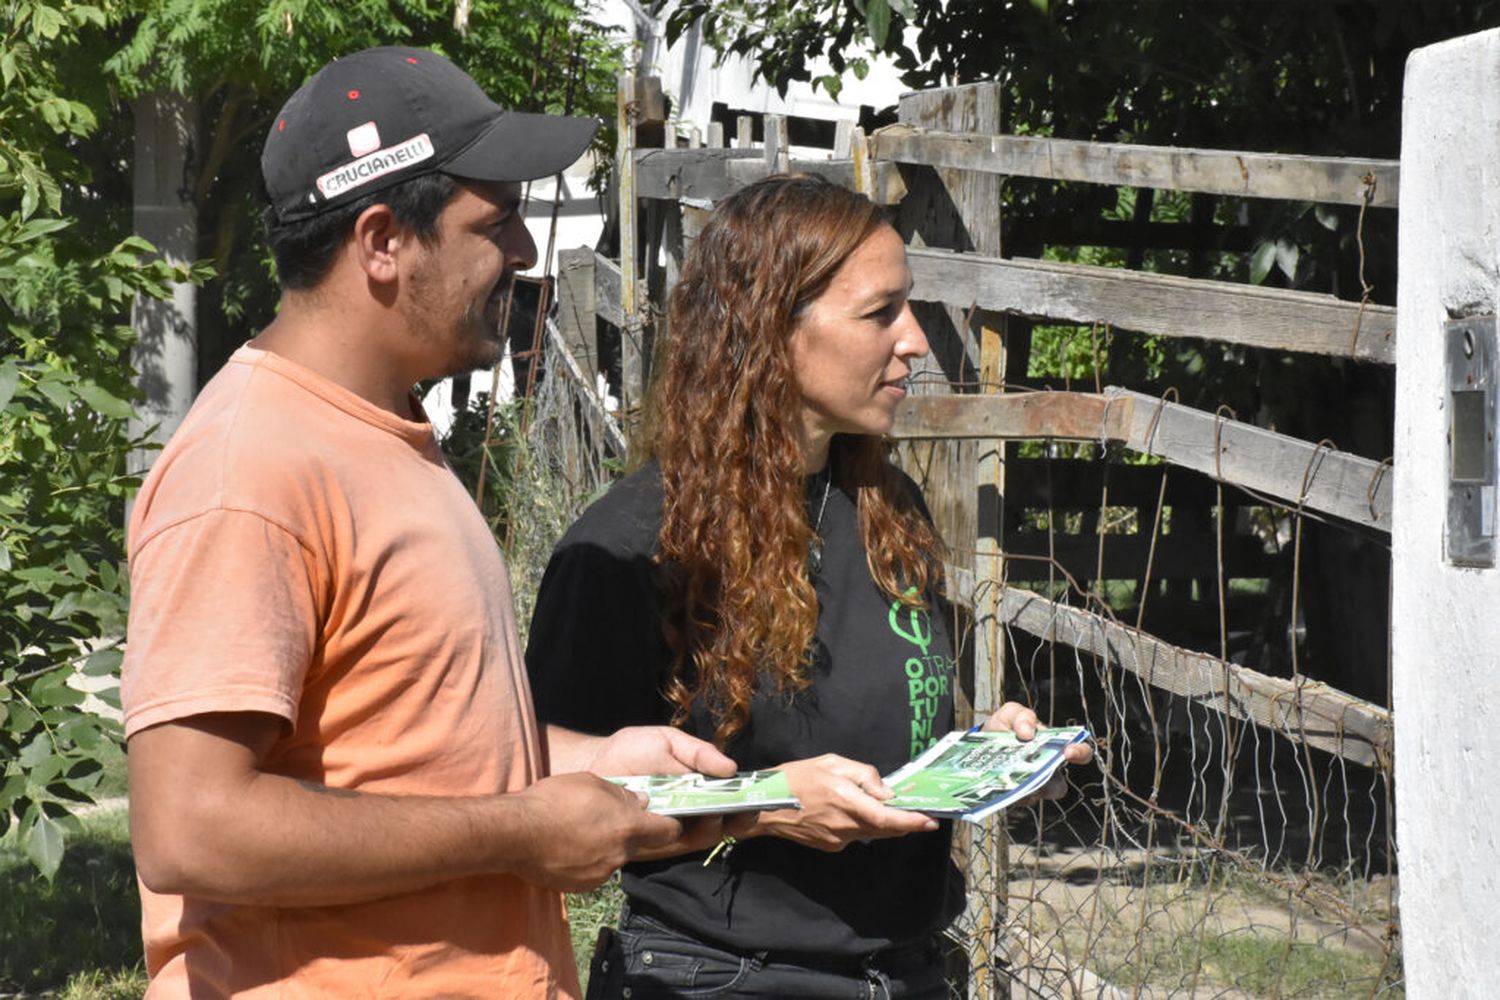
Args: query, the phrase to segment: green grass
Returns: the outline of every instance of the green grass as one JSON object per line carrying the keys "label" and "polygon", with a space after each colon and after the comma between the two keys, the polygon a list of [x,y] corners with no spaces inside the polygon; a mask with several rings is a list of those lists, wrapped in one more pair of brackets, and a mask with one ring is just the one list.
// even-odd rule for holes
{"label": "green grass", "polygon": [[1122,991],[1140,987],[1207,995],[1226,988],[1251,997],[1299,998],[1303,1000],[1342,1000],[1347,997],[1403,997],[1399,954],[1388,965],[1379,951],[1340,942],[1331,927],[1321,934],[1311,914],[1299,925],[1291,920],[1285,896],[1269,892],[1264,884],[1223,872],[1208,880],[1173,878],[1170,872],[1148,887],[1133,883],[1100,887],[1095,918],[1085,924],[1076,919],[1082,910],[1037,905],[1028,910],[1024,922],[1033,934],[1045,940],[1056,934],[1054,947]]}
{"label": "green grass", "polygon": [[572,942],[580,983],[586,986],[590,960],[598,930],[601,926],[617,924],[622,898],[619,877],[617,873],[597,889],[588,893],[570,894],[566,897]]}
{"label": "green grass", "polygon": [[9,838],[0,839],[0,991],[81,1000],[123,1000],[142,996],[145,986],[139,926],[139,900],[129,842],[127,814],[122,807],[93,813],[84,818],[82,834],[70,837],[67,852],[53,882],[42,880]]}
{"label": "green grass", "polygon": [[[1125,961],[1100,962],[1096,971],[1118,987],[1196,983],[1199,988],[1217,988],[1228,985],[1257,997],[1306,998],[1310,1000],[1340,1000],[1344,997],[1373,995],[1381,981],[1382,963],[1378,957],[1325,947],[1311,942],[1289,942],[1284,935],[1238,933],[1196,940],[1189,936],[1147,938],[1141,950],[1130,954]],[[1385,996],[1402,996],[1405,992],[1398,989]]]}
{"label": "green grass", "polygon": [[132,969],[107,973],[96,970],[75,974],[64,988],[56,994],[57,1000],[138,1000],[143,996],[147,986],[147,978],[143,969],[138,967]]}
{"label": "green grass", "polygon": [[1379,960],[1366,955],[1335,950],[1310,942],[1289,942],[1283,937],[1245,934],[1205,941],[1201,958],[1206,969],[1215,973],[1215,979],[1226,980],[1260,995],[1292,997],[1338,997],[1370,994],[1379,976]]}

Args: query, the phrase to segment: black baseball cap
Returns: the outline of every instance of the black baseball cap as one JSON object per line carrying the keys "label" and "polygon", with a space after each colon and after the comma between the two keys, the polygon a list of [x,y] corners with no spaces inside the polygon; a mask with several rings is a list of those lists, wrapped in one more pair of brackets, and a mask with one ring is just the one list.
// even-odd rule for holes
{"label": "black baseball cap", "polygon": [[338,58],[314,74],[288,99],[272,124],[261,154],[261,167],[266,190],[279,221],[297,221],[425,173],[440,171],[461,178],[489,181],[525,181],[557,173],[579,159],[600,125],[595,119],[506,111],[490,99],[467,73],[431,50],[403,47],[375,47]]}

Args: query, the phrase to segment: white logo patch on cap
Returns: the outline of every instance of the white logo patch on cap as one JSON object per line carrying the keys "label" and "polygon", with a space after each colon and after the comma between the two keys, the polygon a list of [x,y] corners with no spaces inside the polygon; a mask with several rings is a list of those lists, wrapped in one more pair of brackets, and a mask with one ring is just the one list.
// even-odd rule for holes
{"label": "white logo patch on cap", "polygon": [[427,133],[423,133],[396,145],[377,150],[339,167],[317,178],[316,185],[325,198],[333,198],[347,191],[373,181],[390,173],[411,167],[434,156],[435,150]]}
{"label": "white logo patch on cap", "polygon": [[378,128],[374,122],[370,121],[348,131],[346,135],[351,156],[360,157],[379,149],[381,144]]}

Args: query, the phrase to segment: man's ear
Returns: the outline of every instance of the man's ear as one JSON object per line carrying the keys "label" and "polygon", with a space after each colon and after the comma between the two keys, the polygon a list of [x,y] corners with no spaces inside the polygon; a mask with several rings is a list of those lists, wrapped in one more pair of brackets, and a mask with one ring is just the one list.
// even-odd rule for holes
{"label": "man's ear", "polygon": [[368,208],[357,217],[353,229],[353,252],[359,265],[370,280],[379,284],[393,283],[397,280],[399,256],[416,240],[410,229],[399,222],[388,205],[378,203]]}

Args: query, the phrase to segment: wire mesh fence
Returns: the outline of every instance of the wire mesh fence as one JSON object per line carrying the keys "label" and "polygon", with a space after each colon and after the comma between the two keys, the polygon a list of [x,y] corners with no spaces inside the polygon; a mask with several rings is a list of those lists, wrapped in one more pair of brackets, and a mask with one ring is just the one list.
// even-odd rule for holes
{"label": "wire mesh fence", "polygon": [[[1154,581],[1144,564],[1135,580],[1076,580],[1054,560],[1020,560],[1008,565],[1003,603],[1005,696],[1029,703],[1051,722],[1086,725],[1095,736],[1096,762],[1070,769],[1074,788],[1066,800],[1016,811],[966,838],[964,863],[969,875],[970,909],[954,931],[973,961],[962,992],[975,997],[1374,997],[1403,995],[1394,861],[1391,761],[1386,747],[1372,754],[1311,731],[1303,702],[1336,694],[1297,658],[1297,616],[1273,595],[1300,583],[1298,510],[1280,506],[1263,512],[1275,529],[1261,536],[1267,549],[1285,549],[1288,580],[1261,582],[1261,617],[1278,623],[1291,652],[1249,665],[1282,674],[1281,709],[1267,724],[1251,722],[1248,660],[1257,647],[1236,640],[1226,608],[1236,588],[1255,591],[1226,564],[1224,545],[1205,554],[1207,570],[1199,581]],[[1172,518],[1160,499],[1101,532],[1102,514],[1085,528],[1057,509],[1025,512],[1058,552],[1060,534],[1091,536],[1098,547],[1136,533],[1149,536]],[[1192,585],[1198,599],[1176,605],[1175,617],[1194,616],[1199,651],[1178,648],[1140,630],[1148,598]],[[1168,691],[1153,683],[1164,652],[1220,666],[1175,675]],[[1220,488],[1209,520],[1220,538],[1234,533],[1236,522]],[[1098,454],[1086,460],[1119,462],[1124,456]]]}
{"label": "wire mesh fence", "polygon": [[[1168,532],[1204,515],[1219,546],[1204,554],[1200,580],[1156,579],[1145,564],[1133,580],[1078,579],[1054,558],[1018,558],[1008,563],[999,587],[1005,697],[1033,705],[1045,720],[1088,726],[1097,747],[1093,764],[1071,768],[1068,798],[1021,808],[960,830],[955,849],[968,880],[969,908],[950,931],[961,953],[952,991],[962,997],[1109,998],[1391,997],[1403,995],[1396,885],[1391,762],[1386,748],[1348,750],[1336,735],[1313,733],[1299,703],[1336,695],[1297,654],[1299,620],[1282,595],[1301,579],[1299,535],[1304,512],[1257,497],[1234,499],[1215,486],[1207,509],[1173,508],[1165,485],[1147,502],[1078,518],[1077,497],[1012,515],[1020,531],[1050,536],[1049,552],[1089,539],[1099,546]],[[541,498],[537,511],[517,510],[513,565],[522,612],[550,546],[566,525],[620,471],[621,457],[608,438],[598,391],[556,363],[538,372],[525,431],[531,468],[523,492]],[[1250,581],[1232,563],[1236,534],[1278,557],[1282,579]],[[1251,722],[1253,667],[1281,675],[1278,711]],[[1130,457],[1087,447],[1040,449],[1041,462],[1123,464]],[[1164,652],[1200,657],[1209,667],[1181,674],[1164,689],[1149,662]],[[1239,605],[1258,605],[1259,629],[1283,636],[1282,647],[1248,637]],[[1142,622],[1186,621],[1172,636],[1193,639],[1181,646],[1140,629]],[[1161,464],[1143,472],[1164,478],[1184,474]],[[960,632],[972,623],[970,609],[959,606]],[[1032,475],[1038,463],[1018,461]]]}

